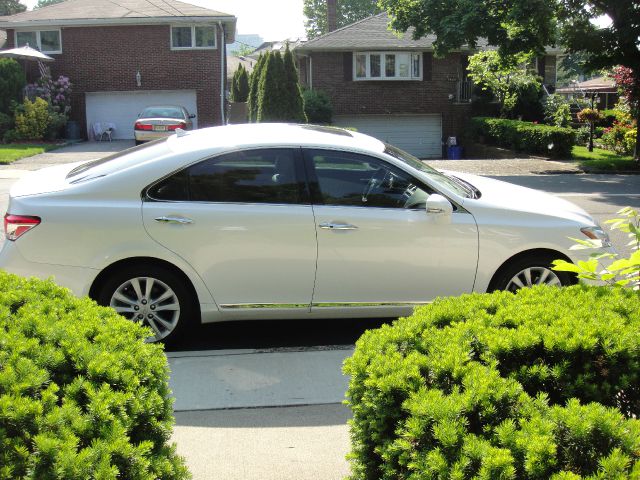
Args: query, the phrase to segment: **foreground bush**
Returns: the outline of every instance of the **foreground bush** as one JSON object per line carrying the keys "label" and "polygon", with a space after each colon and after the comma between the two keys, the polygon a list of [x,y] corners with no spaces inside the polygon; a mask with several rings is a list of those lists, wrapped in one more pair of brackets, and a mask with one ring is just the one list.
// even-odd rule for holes
{"label": "foreground bush", "polygon": [[572,129],[499,118],[475,117],[471,119],[471,131],[475,139],[497,146],[511,149],[516,151],[559,158],[571,158],[571,150],[575,143],[575,134]]}
{"label": "foreground bush", "polygon": [[146,330],[87,299],[79,299],[48,281],[26,280],[0,272],[0,480],[17,478],[78,480],[95,479],[181,479],[190,476],[174,448],[167,444],[173,424],[171,401],[169,397],[167,363],[160,346],[145,343]]}
{"label": "foreground bush", "polygon": [[499,479],[639,478],[640,472],[640,421],[629,418],[640,413],[640,298],[631,291],[577,286],[568,288],[540,287],[520,290],[516,295],[506,292],[441,299],[429,306],[417,309],[414,315],[365,334],[357,343],[355,353],[345,364],[345,373],[352,376],[346,398],[353,411],[351,460],[353,479]]}

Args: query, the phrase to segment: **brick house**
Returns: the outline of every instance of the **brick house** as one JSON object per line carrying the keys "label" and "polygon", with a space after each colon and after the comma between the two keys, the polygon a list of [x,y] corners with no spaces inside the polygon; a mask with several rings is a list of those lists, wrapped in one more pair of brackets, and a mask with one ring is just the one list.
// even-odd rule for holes
{"label": "brick house", "polygon": [[[322,90],[330,96],[334,110],[334,121],[336,125],[352,127],[394,144],[421,158],[441,158],[443,140],[451,136],[461,137],[466,119],[471,115],[472,86],[466,75],[468,57],[474,53],[471,49],[463,49],[439,59],[433,55],[433,36],[428,36],[413,41],[411,30],[399,37],[388,29],[388,17],[384,12],[311,40],[296,48],[299,61],[301,83],[312,89]],[[549,49],[548,54],[537,61],[538,71],[548,86],[555,85],[556,69],[556,53]]]}
{"label": "brick house", "polygon": [[0,19],[0,29],[7,33],[6,49],[30,44],[56,60],[48,64],[54,79],[63,74],[69,77],[73,85],[71,119],[78,121],[84,134],[90,133],[93,122],[111,122],[116,125],[115,138],[124,139],[133,138],[133,124],[138,113],[146,106],[154,104],[180,104],[196,115],[195,126],[202,127],[223,124],[226,80],[225,45],[234,41],[236,17],[231,15],[172,0],[69,0],[57,4]]}

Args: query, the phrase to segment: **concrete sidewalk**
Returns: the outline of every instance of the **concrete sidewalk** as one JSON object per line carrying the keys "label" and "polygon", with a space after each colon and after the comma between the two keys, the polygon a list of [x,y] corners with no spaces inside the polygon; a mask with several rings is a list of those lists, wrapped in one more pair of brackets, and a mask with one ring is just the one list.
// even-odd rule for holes
{"label": "concrete sidewalk", "polygon": [[217,478],[228,480],[328,480],[344,478],[350,471],[345,457],[349,450],[348,421],[350,410],[342,404],[349,380],[341,373],[342,362],[353,353],[353,346],[331,348],[311,348],[268,350],[228,350],[167,353],[171,372],[170,384],[175,400],[174,406],[176,421],[172,441],[176,442],[178,451],[186,460],[195,480]]}

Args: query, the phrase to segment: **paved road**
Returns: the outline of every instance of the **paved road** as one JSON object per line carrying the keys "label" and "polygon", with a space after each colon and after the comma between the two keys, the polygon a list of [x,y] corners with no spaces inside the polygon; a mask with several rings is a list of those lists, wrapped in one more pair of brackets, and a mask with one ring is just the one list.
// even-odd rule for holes
{"label": "paved road", "polygon": [[[350,446],[346,423],[350,411],[341,403],[348,381],[341,374],[341,363],[351,352],[356,339],[368,328],[378,328],[384,322],[374,319],[365,320],[282,321],[244,322],[201,326],[194,329],[191,336],[167,354],[172,371],[171,384],[175,396],[176,422],[173,439],[177,444],[179,453],[186,457],[195,479],[224,478],[229,480],[272,479],[338,479],[348,475],[348,465],[344,458]],[[484,162],[443,162],[446,169],[476,172],[484,167],[486,173],[502,180],[547,191],[577,203],[601,221],[611,217],[624,205],[640,206],[640,176],[562,174],[536,175],[531,173],[571,171],[573,165],[534,161],[525,163],[520,161]],[[0,212],[5,211],[8,187],[26,172],[47,165],[96,158],[130,145],[116,142],[112,144],[84,144],[22,161],[11,166],[0,167]],[[623,249],[624,238],[616,236],[614,240],[618,249]]]}

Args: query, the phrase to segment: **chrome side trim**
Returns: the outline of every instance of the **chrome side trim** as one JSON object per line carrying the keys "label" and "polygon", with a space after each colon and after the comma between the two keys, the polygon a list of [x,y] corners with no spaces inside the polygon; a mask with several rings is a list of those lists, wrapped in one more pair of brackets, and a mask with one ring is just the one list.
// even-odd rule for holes
{"label": "chrome side trim", "polygon": [[272,309],[309,309],[311,305],[309,304],[288,304],[266,303],[261,304],[221,304],[219,308],[226,309],[259,309],[263,308]]}
{"label": "chrome side trim", "polygon": [[372,307],[410,307],[431,304],[429,300],[424,302],[340,302],[334,303],[330,302],[312,303],[311,308],[339,308]]}
{"label": "chrome side trim", "polygon": [[219,308],[224,309],[233,310],[248,309],[298,309],[321,308],[350,308],[385,307],[412,307],[416,306],[427,305],[431,303],[429,300],[424,302],[334,302],[327,302],[307,304],[281,304],[273,303],[251,304],[221,304]]}

